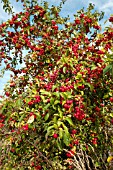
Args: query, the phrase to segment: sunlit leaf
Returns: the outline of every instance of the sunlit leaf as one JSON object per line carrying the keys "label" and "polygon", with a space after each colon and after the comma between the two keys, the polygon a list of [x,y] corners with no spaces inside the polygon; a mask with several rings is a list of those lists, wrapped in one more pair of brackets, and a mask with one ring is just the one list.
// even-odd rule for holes
{"label": "sunlit leaf", "polygon": [[66,117],[66,119],[64,120],[68,121],[68,123],[72,126],[74,126],[73,122],[71,118],[72,117]]}
{"label": "sunlit leaf", "polygon": [[45,118],[44,116],[45,121],[47,121],[50,115],[49,113],[46,113]]}
{"label": "sunlit leaf", "polygon": [[34,115],[30,116],[27,122],[29,124],[33,123],[35,118],[34,119]]}
{"label": "sunlit leaf", "polygon": [[106,73],[111,71],[112,67],[111,63],[110,65],[106,66],[104,70],[103,71],[104,76]]}

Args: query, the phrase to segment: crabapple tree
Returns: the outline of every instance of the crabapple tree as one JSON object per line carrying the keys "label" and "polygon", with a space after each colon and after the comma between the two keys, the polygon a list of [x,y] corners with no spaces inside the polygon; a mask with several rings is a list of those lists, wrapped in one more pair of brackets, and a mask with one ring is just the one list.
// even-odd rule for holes
{"label": "crabapple tree", "polygon": [[[4,89],[4,95],[0,107],[0,137],[4,142],[1,148],[2,154],[0,160],[1,167],[18,168],[38,169],[53,168],[56,162],[59,167],[63,166],[66,167],[69,162],[79,150],[79,146],[82,145],[82,149],[95,161],[95,167],[103,167],[104,152],[107,153],[113,146],[113,138],[110,129],[113,123],[113,92],[112,65],[113,59],[109,51],[113,51],[113,30],[112,26],[108,27],[102,32],[99,22],[103,17],[103,13],[94,11],[94,7],[91,3],[86,11],[82,9],[75,14],[73,22],[69,21],[68,17],[60,17],[61,5],[49,7],[47,1],[41,6],[37,3],[32,4],[28,3],[23,5],[23,11],[17,14],[12,14],[12,18],[0,24],[0,61],[4,68],[2,72],[9,70],[12,72],[10,80],[6,85]],[[111,16],[109,20],[112,24],[113,17]],[[64,152],[65,148],[68,152]]]}

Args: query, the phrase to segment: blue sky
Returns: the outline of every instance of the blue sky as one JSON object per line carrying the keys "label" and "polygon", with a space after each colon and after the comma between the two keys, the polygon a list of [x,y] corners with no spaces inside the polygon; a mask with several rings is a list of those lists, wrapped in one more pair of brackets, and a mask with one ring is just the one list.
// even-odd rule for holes
{"label": "blue sky", "polygon": [[[87,8],[89,3],[95,4],[95,8],[99,11],[104,11],[105,13],[104,21],[101,24],[103,25],[101,26],[104,26],[104,22],[105,20],[109,18],[112,13],[113,15],[113,0],[99,0],[101,1],[97,0],[67,0],[63,6],[61,14],[62,16],[66,16],[69,15],[72,20],[73,18],[73,14],[75,14],[77,10],[79,10],[84,7],[85,8]],[[3,78],[0,78],[0,95],[2,94],[5,83],[9,80],[10,76],[10,72],[9,71],[7,72],[6,73]],[[10,18],[11,18],[11,15],[9,15],[4,12],[2,7],[3,7],[2,3],[0,1],[0,21],[5,21]],[[19,2],[14,2],[17,0],[10,0],[11,4],[12,2],[13,7],[13,11],[16,13],[20,12],[22,9],[21,3]],[[61,0],[45,0],[51,5],[59,5],[60,1]],[[40,1],[42,0],[38,0]]]}

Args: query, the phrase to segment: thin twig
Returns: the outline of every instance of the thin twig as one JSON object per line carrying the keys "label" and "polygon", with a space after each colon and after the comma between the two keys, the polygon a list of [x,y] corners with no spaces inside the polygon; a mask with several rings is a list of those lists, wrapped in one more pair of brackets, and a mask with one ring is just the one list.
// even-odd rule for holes
{"label": "thin twig", "polygon": [[46,157],[41,153],[43,152],[40,152],[38,148],[35,144],[28,140],[27,140],[31,145],[35,147],[39,154],[39,155],[43,157],[46,161],[52,168],[54,170],[52,166],[52,162],[47,159],[47,157]]}

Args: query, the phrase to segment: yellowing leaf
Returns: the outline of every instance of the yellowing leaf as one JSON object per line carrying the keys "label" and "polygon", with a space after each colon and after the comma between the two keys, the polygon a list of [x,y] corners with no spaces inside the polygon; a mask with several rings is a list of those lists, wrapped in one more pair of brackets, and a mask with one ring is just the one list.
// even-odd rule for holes
{"label": "yellowing leaf", "polygon": [[76,146],[75,146],[71,149],[75,154],[76,152]]}
{"label": "yellowing leaf", "polygon": [[34,121],[34,115],[33,115],[31,116],[30,116],[27,122],[29,124],[33,123]]}
{"label": "yellowing leaf", "polygon": [[109,156],[107,159],[107,161],[108,163],[112,161],[113,160],[113,156]]}
{"label": "yellowing leaf", "polygon": [[63,136],[63,134],[64,132],[62,128],[59,128],[59,136],[61,140]]}

